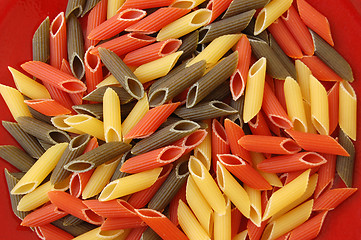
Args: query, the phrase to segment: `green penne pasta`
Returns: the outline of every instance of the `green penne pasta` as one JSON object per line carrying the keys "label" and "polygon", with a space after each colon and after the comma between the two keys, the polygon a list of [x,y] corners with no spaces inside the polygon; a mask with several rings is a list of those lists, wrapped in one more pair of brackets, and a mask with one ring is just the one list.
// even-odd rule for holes
{"label": "green penne pasta", "polygon": [[149,227],[148,226],[147,231],[146,229],[142,235],[140,240],[161,240],[162,238],[155,232]]}
{"label": "green penne pasta", "polygon": [[40,139],[37,139],[40,144],[45,151],[47,150],[55,144],[51,144]]}
{"label": "green penne pasta", "polygon": [[97,226],[91,224],[83,221],[82,223],[75,225],[68,226],[64,226],[63,222],[65,217],[50,223],[57,227],[67,232],[75,237],[80,235],[93,229],[97,227]]}
{"label": "green penne pasta", "polygon": [[336,166],[336,171],[347,187],[351,188],[353,184],[353,175],[354,171],[355,159],[356,151],[354,145],[349,137],[340,129],[338,139],[340,145],[348,152],[350,156],[349,157],[337,155]]}
{"label": "green penne pasta", "polygon": [[30,107],[28,107],[29,110],[31,114],[34,118],[47,123],[51,124],[51,117],[49,116],[47,116],[41,113]]}
{"label": "green penne pasta", "polygon": [[270,0],[251,0],[253,1],[247,0],[233,0],[230,4],[226,11],[222,17],[222,19],[228,18],[239,14],[250,10],[255,9],[263,8]]}
{"label": "green penne pasta", "polygon": [[84,221],[72,215],[68,215],[63,218],[63,226],[67,227],[68,226],[75,226],[80,224],[84,222]]}
{"label": "green penne pasta", "polygon": [[0,157],[2,158],[21,171],[24,172],[28,171],[35,162],[35,159],[31,157],[26,153],[22,150],[14,146],[10,145],[1,145],[0,148]]}
{"label": "green penne pasta", "polygon": [[71,107],[78,113],[81,114],[86,114],[98,119],[102,119],[103,117],[103,104],[101,103],[97,104],[89,104],[75,105]]}
{"label": "green penne pasta", "polygon": [[108,87],[115,91],[117,94],[119,98],[121,104],[125,104],[133,100],[133,98],[125,89],[121,87],[111,86],[105,86],[103,87],[97,88],[91,92],[87,95],[83,97],[83,100],[98,102],[103,102],[103,97],[105,92]]}
{"label": "green penne pasta", "polygon": [[86,13],[87,13],[95,7],[100,1],[101,0],[86,0],[86,2],[82,12],[81,17],[84,17]]}
{"label": "green penne pasta", "polygon": [[78,20],[75,16],[74,14],[70,14],[67,19],[67,41],[68,59],[72,73],[76,78],[81,79],[83,78],[85,74],[84,57],[85,52],[84,49],[84,43],[82,29],[80,24]]}
{"label": "green penne pasta", "polygon": [[115,180],[129,175],[128,173],[122,172],[120,170],[125,161],[134,156],[134,155],[131,154],[131,151],[126,151],[128,152],[124,153],[114,173],[110,180],[110,182],[114,181]]}
{"label": "green penne pasta", "polygon": [[50,28],[50,21],[48,16],[39,26],[37,30],[35,32],[32,39],[32,46],[33,60],[35,61],[48,62],[50,58]]}
{"label": "green penne pasta", "polygon": [[236,123],[240,126],[243,127],[244,124],[243,119],[243,112],[244,100],[244,96],[243,94],[240,98],[235,101],[232,99],[231,98],[230,105],[231,107],[238,111],[236,114],[229,115],[228,118],[232,121]]}
{"label": "green penne pasta", "polygon": [[[253,18],[248,25],[242,32],[250,36],[251,36],[255,37],[254,33],[255,23],[255,18]],[[269,43],[269,39],[267,31],[264,31],[262,32],[256,36],[257,38],[262,40],[268,43]]]}
{"label": "green penne pasta", "polygon": [[190,58],[195,51],[196,50],[199,39],[199,33],[197,29],[196,31],[194,31],[181,38],[182,42],[182,44],[178,50],[179,51],[183,51],[183,53],[178,60],[178,63],[182,62],[187,59]]}
{"label": "green penne pasta", "polygon": [[128,93],[133,97],[139,100],[144,96],[144,89],[141,83],[127,65],[122,61],[120,57],[113,52],[107,49],[103,48],[98,48],[101,59],[104,64],[117,80]]}
{"label": "green penne pasta", "polygon": [[216,100],[220,101],[222,100],[231,94],[230,91],[230,84],[228,80],[227,80],[224,82],[215,89],[202,100],[203,101],[209,101]]}
{"label": "green penne pasta", "polygon": [[72,13],[77,17],[80,17],[83,11],[86,0],[68,0],[68,4],[67,5],[65,15],[67,19]]}
{"label": "green penne pasta", "polygon": [[2,121],[2,124],[5,129],[11,134],[24,150],[32,157],[38,159],[45,151],[35,137],[34,137],[27,133],[20,127],[18,123],[12,122]]}

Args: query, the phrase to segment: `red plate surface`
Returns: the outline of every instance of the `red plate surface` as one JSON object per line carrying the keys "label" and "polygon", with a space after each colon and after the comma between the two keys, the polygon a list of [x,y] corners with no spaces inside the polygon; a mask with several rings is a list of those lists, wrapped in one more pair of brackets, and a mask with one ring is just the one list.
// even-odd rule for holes
{"label": "red plate surface", "polygon": [[[31,59],[31,43],[32,35],[35,31],[37,27],[47,15],[52,20],[60,11],[64,11],[66,6],[67,0],[0,0],[0,74],[0,83],[12,86],[14,86],[11,76],[6,66],[11,66],[20,70],[20,64]],[[354,73],[355,82],[352,84],[360,98],[361,94],[361,46],[360,42],[361,38],[361,4],[360,0],[309,0],[309,2],[329,19],[336,49],[342,54],[351,65]],[[329,213],[327,217],[322,231],[317,239],[323,240],[344,239],[361,239],[361,191],[359,191],[339,207]],[[14,216],[11,210],[9,197],[3,170],[5,167],[11,170],[16,170],[4,161],[0,161],[0,190],[1,194],[0,203],[1,223],[0,239],[4,240],[33,239],[38,239],[35,233],[27,228],[20,226],[20,220]],[[0,145],[6,144],[17,145],[14,139],[0,125]],[[354,187],[361,188],[361,166],[358,152],[355,170]],[[14,121],[8,110],[2,98],[0,98],[0,104],[1,120]],[[356,141],[356,150],[359,152],[361,148],[360,141]],[[344,187],[338,178],[336,179],[336,187]],[[357,127],[358,137],[360,137],[361,123]],[[361,119],[360,111],[358,111],[358,119]]]}

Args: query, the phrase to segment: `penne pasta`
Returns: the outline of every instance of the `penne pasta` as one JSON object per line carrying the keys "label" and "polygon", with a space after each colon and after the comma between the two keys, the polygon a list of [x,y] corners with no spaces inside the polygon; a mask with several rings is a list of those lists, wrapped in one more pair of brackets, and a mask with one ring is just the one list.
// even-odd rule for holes
{"label": "penne pasta", "polygon": [[118,9],[124,4],[125,0],[108,0],[107,9],[107,19],[109,19],[115,15],[116,15]]}
{"label": "penne pasta", "polygon": [[267,0],[256,0],[252,1],[242,0],[233,0],[229,5],[227,9],[224,14],[223,13],[222,19],[228,18],[241,13],[255,9],[263,8],[269,1]]}
{"label": "penne pasta", "polygon": [[14,88],[0,84],[0,92],[13,117],[16,121],[20,117],[32,117],[32,116],[27,106],[24,102],[24,98],[22,94],[17,90]]}
{"label": "penne pasta", "polygon": [[56,101],[52,99],[37,99],[35,100],[24,100],[24,103],[30,108],[44,115],[49,116],[54,116],[70,114],[71,110],[66,108],[62,105]]}
{"label": "penne pasta", "polygon": [[74,13],[67,15],[67,45],[68,59],[70,66],[72,74],[78,79],[82,79],[85,73],[84,58],[84,54],[83,33],[79,22]]}
{"label": "penne pasta", "polygon": [[[108,1],[106,0],[90,0],[92,1],[87,1],[82,14],[82,17],[89,11],[87,23],[84,40],[84,48],[87,49],[91,46],[94,46],[100,41],[96,40],[91,40],[87,38],[87,37],[92,30],[106,20],[107,16],[107,6]],[[96,6],[91,9],[91,12],[89,8],[94,4],[96,4]]]}
{"label": "penne pasta", "polygon": [[[79,115],[83,114],[84,115],[88,115],[95,118],[100,120],[103,119],[103,104],[99,103],[100,104],[89,104],[75,105],[72,107],[74,111],[78,113]],[[64,119],[65,120],[67,117],[64,118]],[[69,127],[71,128],[70,125]],[[69,115],[68,116],[69,118]]]}
{"label": "penne pasta", "polygon": [[53,204],[49,204],[34,211],[29,214],[25,217],[21,223],[22,226],[26,226],[33,227],[42,225],[50,223],[59,219],[67,215],[67,213],[59,209]]}
{"label": "penne pasta", "polygon": [[353,186],[353,176],[355,161],[355,156],[356,152],[355,147],[350,138],[341,130],[339,132],[339,143],[347,152],[349,156],[340,156],[342,155],[337,156],[336,163],[336,169],[337,173],[348,188]]}
{"label": "penne pasta", "polygon": [[192,57],[193,54],[196,50],[198,45],[199,35],[199,31],[197,30],[194,31],[188,34],[181,38],[182,42],[182,44],[178,50],[179,51],[183,51],[183,53],[178,60],[179,63],[183,62],[179,65],[179,67],[184,65],[184,67],[186,63],[187,65],[187,61],[184,61]]}
{"label": "penne pasta", "polygon": [[342,131],[354,141],[356,141],[356,127],[357,119],[356,121],[357,115],[357,99],[355,91],[349,83],[345,81],[341,81],[339,87],[339,124]]}
{"label": "penne pasta", "polygon": [[33,60],[37,61],[48,62],[50,58],[50,21],[48,16],[39,26],[35,32],[32,39],[32,50]]}
{"label": "penne pasta", "polygon": [[332,210],[335,208],[353,194],[357,191],[357,188],[334,188],[336,189],[331,189],[324,192],[320,197],[316,199],[314,203],[313,208],[314,211],[327,210],[327,211]]}
{"label": "penne pasta", "polygon": [[77,114],[79,115],[74,115],[69,117],[64,120],[64,123],[76,129],[77,130],[88,134],[102,140],[105,140],[104,131],[104,126],[103,122],[95,118],[85,114]]}
{"label": "penne pasta", "polygon": [[320,231],[328,211],[324,211],[319,213],[305,222],[301,225],[291,231],[289,237],[290,240],[299,239],[301,238],[310,239],[316,238]]}
{"label": "penne pasta", "polygon": [[244,188],[247,193],[249,197],[250,205],[249,222],[258,227],[261,227],[262,221],[261,223],[262,217],[262,208],[261,195],[261,191],[250,187],[248,185],[244,185]]}
{"label": "penne pasta", "polygon": [[25,172],[29,170],[35,162],[35,160],[22,150],[14,146],[10,145],[3,145],[1,146],[0,147],[0,157],[22,172]]}
{"label": "penne pasta", "polygon": [[122,141],[121,120],[121,110],[120,101],[116,92],[110,88],[105,91],[103,98],[103,110],[104,132],[104,137],[107,143],[108,142]]}
{"label": "penne pasta", "polygon": [[65,15],[64,12],[60,12],[54,19],[50,25],[50,62],[49,60],[50,65],[58,69],[60,69],[61,65],[63,59],[67,59],[67,46],[66,44],[67,40],[66,38],[67,36]]}
{"label": "penne pasta", "polygon": [[226,209],[225,213],[221,213],[215,212],[214,215],[214,239],[216,240],[220,240],[231,239],[231,203],[229,199],[227,199],[226,202]]}
{"label": "penne pasta", "polygon": [[[119,98],[121,104],[125,104],[131,101],[133,98],[124,88],[116,86],[103,86],[95,89],[87,95],[83,97],[83,100],[91,101],[96,102],[103,102],[103,100],[104,94],[108,87],[109,88],[110,88],[116,92]],[[110,75],[110,76],[114,77],[111,75]]]}
{"label": "penne pasta", "polygon": [[232,1],[230,0],[223,1],[217,0],[210,0],[205,8],[211,11],[211,18],[209,22],[211,23],[212,22],[226,10]]}
{"label": "penne pasta", "polygon": [[329,133],[332,134],[335,130],[338,125],[339,119],[338,121],[339,115],[339,84],[337,81],[332,87],[332,88],[328,90],[327,95],[328,93],[329,112]]}

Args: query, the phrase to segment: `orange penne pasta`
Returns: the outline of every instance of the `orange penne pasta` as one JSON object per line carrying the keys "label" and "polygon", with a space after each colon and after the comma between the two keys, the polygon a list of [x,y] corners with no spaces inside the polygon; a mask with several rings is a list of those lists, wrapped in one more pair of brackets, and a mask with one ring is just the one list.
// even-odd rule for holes
{"label": "orange penne pasta", "polygon": [[320,231],[328,211],[324,211],[319,213],[315,216],[308,220],[306,222],[294,229],[290,232],[288,240],[294,240],[311,239],[315,239],[318,235]]}
{"label": "orange penne pasta", "polygon": [[85,73],[86,82],[87,88],[87,93],[89,93],[96,89],[96,86],[103,80],[103,76],[102,65],[100,57],[96,55],[90,54],[90,51],[94,49],[94,47],[90,46],[87,50],[84,57]]}
{"label": "orange penne pasta", "polygon": [[285,100],[284,86],[285,80],[274,79],[275,90],[274,91],[275,95],[280,103],[283,109],[287,110],[286,99]]}
{"label": "orange penne pasta", "polygon": [[136,215],[132,217],[111,218],[107,218],[101,226],[101,230],[104,231],[108,231],[121,229],[134,228],[146,226],[146,225],[143,220]]}
{"label": "orange penne pasta", "polygon": [[171,171],[173,166],[172,164],[168,164],[163,167],[163,168],[158,178],[152,186],[148,188],[130,195],[132,196],[128,199],[128,203],[131,205],[135,208],[141,208],[147,205],[148,203],[152,198],[167,178]]}
{"label": "orange penne pasta", "polygon": [[47,225],[40,226],[36,228],[35,227],[35,231],[40,238],[43,239],[62,240],[70,240],[74,238],[72,235],[51,224],[45,224]]}
{"label": "orange penne pasta", "polygon": [[289,138],[270,136],[251,135],[247,135],[242,137],[238,140],[238,144],[242,146],[245,149],[249,151],[258,152],[277,154],[294,154],[300,151],[301,149],[296,142]]}
{"label": "orange penne pasta", "polygon": [[123,55],[152,43],[155,42],[156,39],[147,35],[139,33],[128,33],[130,34],[121,35],[123,36],[108,41],[104,43],[97,45],[97,47],[93,49],[90,53],[99,56],[99,52],[98,49],[99,47],[108,49],[109,50],[115,53],[119,56]]}
{"label": "orange penne pasta", "polygon": [[107,19],[107,0],[102,0],[89,12],[88,17],[86,31],[84,41],[84,48],[87,49],[91,46],[95,46],[99,41],[100,40],[92,40],[87,37],[93,29],[100,25],[102,23]]}
{"label": "orange penne pasta", "polygon": [[295,39],[291,33],[286,26],[282,19],[283,18],[278,18],[277,20],[268,27],[268,29],[279,45],[286,55],[292,58],[300,58],[303,56],[302,51]]}
{"label": "orange penne pasta", "polygon": [[132,229],[125,239],[126,240],[137,240],[141,239],[142,235],[144,232],[148,227],[149,226],[143,226],[145,227],[140,227]]}
{"label": "orange penne pasta", "polygon": [[161,148],[148,152],[133,157],[128,159],[121,167],[120,171],[128,173],[137,173],[152,169],[166,165],[175,161],[184,153],[184,149],[180,147],[176,146],[168,146]]}
{"label": "orange penne pasta", "polygon": [[315,199],[313,207],[313,211],[326,210],[332,210],[335,208],[353,194],[357,191],[357,188],[335,188],[337,189],[333,189],[325,191],[322,195]]}
{"label": "orange penne pasta", "polygon": [[239,231],[240,226],[242,219],[242,213],[237,209],[239,208],[234,207],[231,211],[231,236],[232,240],[233,238]]}
{"label": "orange penne pasta", "polygon": [[334,43],[332,37],[329,23],[327,18],[309,4],[304,0],[297,0],[297,4],[299,13],[301,18],[306,25],[320,36],[327,42],[332,46],[334,46]]}
{"label": "orange penne pasta", "polygon": [[48,196],[51,202],[56,206],[66,212],[74,216],[92,224],[99,225],[103,222],[103,217],[100,216],[95,213],[82,203],[82,200],[75,197],[65,192],[59,191],[50,191],[49,193],[48,191]]}
{"label": "orange penne pasta", "polygon": [[124,4],[118,9],[118,12],[122,11],[125,9],[133,8],[142,9],[156,8],[161,7],[168,6],[175,0],[155,0],[151,1],[135,0],[126,0]]}
{"label": "orange penne pasta", "polygon": [[256,225],[249,219],[247,222],[247,226],[248,236],[250,240],[257,240],[261,239],[261,238],[263,231],[267,224],[267,221],[263,221],[259,227]]}
{"label": "orange penne pasta", "polygon": [[181,103],[177,102],[175,103],[165,104],[154,108],[148,111],[140,121],[124,136],[124,139],[142,138],[146,138],[147,137],[156,131],[159,127],[174,111],[179,105]]}
{"label": "orange penne pasta", "polygon": [[248,75],[248,72],[251,60],[251,47],[248,39],[246,35],[242,35],[236,46],[236,51],[238,51],[238,63],[236,72],[231,76],[230,81],[230,89],[232,96],[233,100],[237,100],[244,92]]}
{"label": "orange penne pasta", "polygon": [[21,223],[22,226],[26,226],[31,227],[39,226],[47,224],[59,219],[69,214],[59,209],[53,204],[50,204],[37,209],[26,216]]}
{"label": "orange penne pasta", "polygon": [[129,26],[137,22],[141,19],[146,16],[146,12],[144,10],[136,9],[127,9],[123,11],[122,11],[99,25],[92,30],[91,31],[87,37],[88,39],[97,40],[102,40],[110,38],[121,32]]}
{"label": "orange penne pasta", "polygon": [[129,217],[133,217],[137,216],[135,212],[134,207],[126,201],[122,199],[116,199],[108,201],[90,200],[86,200],[82,202],[87,206],[87,207],[100,216],[104,217],[105,218],[112,218]]}
{"label": "orange penne pasta", "polygon": [[206,137],[208,133],[205,129],[200,129],[202,130],[198,130],[192,133],[173,143],[173,145],[182,147],[184,150],[183,156],[184,155],[190,152],[194,149],[200,144],[202,143],[202,142]]}
{"label": "orange penne pasta", "polygon": [[318,171],[318,179],[316,187],[314,194],[314,198],[318,198],[322,192],[331,188],[333,184],[335,174],[336,164],[336,155],[328,154],[323,154],[323,156],[327,161],[326,163],[321,166],[320,167]]}
{"label": "orange penne pasta", "polygon": [[226,10],[232,1],[233,0],[210,0],[206,7],[209,10],[211,10],[211,18],[209,22],[210,23],[212,22]]}
{"label": "orange penne pasta", "polygon": [[159,58],[164,57],[172,53],[176,52],[181,45],[183,41],[176,39],[169,39],[167,40],[155,43],[128,53],[123,59],[124,63],[130,66],[139,66],[146,63],[159,59]]}
{"label": "orange penne pasta", "polygon": [[235,155],[229,154],[218,154],[217,157],[218,159],[226,168],[229,171],[236,177],[246,184],[248,186],[255,189],[260,190],[265,190],[272,189],[271,185],[249,164],[241,158]]}
{"label": "orange penne pasta", "polygon": [[261,110],[257,115],[248,122],[248,125],[253,135],[257,135],[270,136],[272,135],[264,116]]}
{"label": "orange penne pasta", "polygon": [[171,7],[167,7],[165,8],[161,8],[149,15],[144,18],[143,19],[127,28],[126,27],[126,31],[140,32],[141,33],[149,34],[157,32],[165,26],[185,15],[190,12],[190,9],[175,8]]}
{"label": "orange penne pasta", "polygon": [[138,209],[136,211],[139,217],[151,228],[159,235],[165,240],[186,240],[188,239],[185,234],[178,229],[168,218],[159,212],[151,209]]}
{"label": "orange penne pasta", "polygon": [[284,23],[302,50],[305,55],[313,55],[314,51],[314,46],[313,41],[311,35],[306,26],[300,17],[297,11],[294,6],[290,5],[292,6],[287,10],[285,14],[281,16],[282,19]]}
{"label": "orange penne pasta", "polygon": [[186,188],[187,184],[185,183],[180,189],[175,196],[174,196],[169,205],[169,218],[173,224],[177,225],[179,224],[178,219],[178,211],[179,201],[181,200],[184,202],[186,202]]}
{"label": "orange penne pasta", "polygon": [[220,154],[229,154],[230,150],[229,141],[228,141],[226,132],[223,126],[215,119],[213,119],[212,124],[212,135],[211,139],[212,153],[212,166],[215,173],[218,159],[217,155]]}
{"label": "orange penne pasta", "polygon": [[330,136],[326,135],[322,135],[309,133],[305,133],[297,131],[291,130],[285,130],[286,133],[292,137],[301,148],[307,151],[313,151],[323,153],[339,155],[344,156],[350,156],[347,152],[335,139]]}
{"label": "orange penne pasta", "polygon": [[303,170],[311,168],[317,167],[327,162],[327,160],[319,154],[314,152],[302,152],[297,154],[289,155],[283,155],[270,158],[263,161],[257,165],[258,169],[265,172],[276,173],[289,172]]}
{"label": "orange penne pasta", "polygon": [[84,83],[70,75],[63,72],[45,63],[37,61],[30,61],[21,65],[22,68],[30,74],[38,78],[44,82],[46,82],[59,89],[69,93],[78,93],[86,91],[86,87]]}
{"label": "orange penne pasta", "polygon": [[64,12],[60,12],[55,18],[52,22],[50,26],[50,65],[58,69],[60,69],[62,62],[63,59],[67,59],[67,39],[66,22]]}
{"label": "orange penne pasta", "polygon": [[63,106],[67,108],[68,109],[72,109],[73,103],[68,93],[65,92],[46,82],[43,82],[43,84],[46,88],[51,96],[51,98],[60,103],[61,102]]}
{"label": "orange penne pasta", "polygon": [[73,173],[70,179],[69,186],[69,193],[73,196],[77,197],[78,198],[80,197],[88,182],[94,171],[94,169],[92,169],[86,172],[77,173]]}
{"label": "orange penne pasta", "polygon": [[342,79],[330,68],[321,60],[316,56],[303,56],[300,60],[311,70],[313,76],[314,75],[318,80],[325,81],[341,81]]}
{"label": "orange penne pasta", "polygon": [[52,99],[38,99],[34,100],[24,100],[24,101],[28,106],[41,113],[47,116],[54,116],[70,114],[71,110],[66,108],[58,102]]}
{"label": "orange penne pasta", "polygon": [[293,128],[293,125],[284,109],[283,108],[273,92],[267,82],[265,82],[264,91],[263,101],[262,105],[262,109],[270,121],[276,126],[280,128],[286,129],[290,129]]}
{"label": "orange penne pasta", "polygon": [[245,135],[242,128],[240,126],[228,119],[224,119],[224,126],[226,133],[227,137],[229,140],[230,149],[232,154],[236,155],[247,161],[247,162],[251,164],[252,163],[252,159],[248,151],[238,144],[238,140]]}
{"label": "orange penne pasta", "polygon": [[334,131],[338,125],[339,111],[339,84],[337,81],[332,88],[328,91],[328,96],[329,116],[329,134],[331,135]]}

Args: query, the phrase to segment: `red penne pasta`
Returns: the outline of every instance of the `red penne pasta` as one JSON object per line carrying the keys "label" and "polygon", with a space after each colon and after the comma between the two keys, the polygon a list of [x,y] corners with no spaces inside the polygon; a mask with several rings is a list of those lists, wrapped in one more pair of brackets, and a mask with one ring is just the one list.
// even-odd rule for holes
{"label": "red penne pasta", "polygon": [[60,70],[65,73],[71,75],[73,75],[71,69],[69,62],[65,59],[63,59],[61,65]]}
{"label": "red penne pasta", "polygon": [[64,12],[60,12],[55,18],[52,22],[50,26],[50,65],[58,69],[60,69],[62,62],[63,59],[67,59],[67,37],[66,22]]}
{"label": "red penne pasta", "polygon": [[98,47],[106,48],[107,49],[112,51],[118,55],[119,56],[126,54],[137,49],[145,46],[154,42],[155,42],[156,39],[147,35],[139,33],[128,33],[130,34],[121,35],[123,36],[108,41],[99,45],[97,45],[97,47],[90,51],[91,54],[98,55],[99,57]]}
{"label": "red penne pasta", "polygon": [[178,212],[179,200],[181,200],[184,202],[186,202],[186,186],[187,184],[186,181],[171,201],[169,205],[169,218],[170,220],[174,225],[178,226]]}
{"label": "red penne pasta", "polygon": [[95,225],[100,225],[104,221],[103,217],[102,217],[98,215],[90,209],[84,204],[83,205],[82,200],[75,197],[65,192],[59,191],[50,191],[49,193],[48,191],[48,196],[51,202],[60,209],[78,218]]}
{"label": "red penne pasta", "polygon": [[260,111],[257,115],[248,122],[248,125],[253,135],[259,135],[268,136],[272,136],[272,135],[271,131],[270,131],[264,116],[263,115],[262,111]]}
{"label": "red penne pasta", "polygon": [[285,97],[284,90],[284,80],[274,79],[275,90],[274,91],[275,95],[283,108],[283,109],[287,109]]}
{"label": "red penne pasta", "polygon": [[267,221],[265,221],[261,222],[260,228],[256,225],[249,219],[247,222],[247,224],[248,236],[250,240],[257,240],[261,239],[261,238],[263,231],[267,224]]}
{"label": "red penne pasta", "polygon": [[69,186],[69,192],[71,195],[77,197],[78,199],[81,195],[88,182],[94,171],[94,169],[92,169],[86,172],[77,173],[73,173],[70,179]]}
{"label": "red penne pasta", "polygon": [[209,22],[210,23],[212,22],[226,10],[232,1],[233,0],[210,0],[206,7],[206,9],[211,10],[211,18]]}
{"label": "red penne pasta", "polygon": [[118,12],[122,11],[125,9],[134,8],[141,9],[145,9],[163,7],[168,6],[175,0],[155,0],[151,1],[135,0],[126,0],[124,4],[118,9]]}
{"label": "red penne pasta", "polygon": [[231,235],[232,239],[239,231],[240,226],[242,219],[242,213],[237,209],[239,208],[234,207],[231,211]]}
{"label": "red penne pasta", "polygon": [[136,211],[139,217],[160,236],[165,240],[186,240],[188,239],[185,234],[181,231],[165,216],[159,212],[151,209],[138,209]]}
{"label": "red penne pasta", "polygon": [[134,207],[126,201],[121,199],[113,199],[115,200],[107,201],[91,200],[87,200],[83,201],[83,205],[84,204],[90,209],[98,215],[103,217],[106,218],[116,218],[131,217],[135,217],[136,215],[135,210],[134,212]]}
{"label": "red penne pasta", "polygon": [[137,240],[141,239],[141,237],[144,232],[148,227],[146,226],[142,227],[140,227],[132,229],[131,231],[125,239],[126,240]]}
{"label": "red penne pasta", "polygon": [[45,240],[49,239],[54,240],[70,240],[74,238],[72,235],[66,232],[51,224],[48,224],[34,228],[37,234],[41,239],[45,239]]}
{"label": "red penne pasta", "polygon": [[247,161],[248,163],[252,164],[252,159],[249,152],[241,146],[238,144],[238,140],[245,135],[242,128],[240,126],[228,119],[224,119],[224,126],[228,140],[229,140],[230,149],[232,154],[236,155]]}
{"label": "red penne pasta", "polygon": [[265,81],[264,90],[264,94],[263,98],[262,109],[270,121],[271,122],[276,126],[280,128],[286,129],[290,129],[294,127],[292,123],[289,119],[287,114],[283,108],[268,84]]}
{"label": "red penne pasta", "polygon": [[282,19],[283,18],[279,18],[267,28],[270,32],[286,55],[292,58],[300,58],[303,56],[302,51],[295,39],[284,23]]}
{"label": "red penne pasta", "polygon": [[136,156],[128,159],[121,167],[120,171],[128,173],[137,173],[148,170],[163,166],[173,162],[183,155],[184,151],[183,147],[173,146],[172,145],[161,148],[142,154]]}
{"label": "red penne pasta", "polygon": [[357,191],[357,188],[337,188],[335,189],[327,190],[314,201],[313,207],[313,211],[328,210],[332,210],[335,208],[353,194]]}
{"label": "red penne pasta", "polygon": [[123,59],[124,63],[130,66],[139,66],[146,63],[153,61],[166,56],[172,53],[176,52],[181,45],[183,41],[176,39],[169,39],[167,40],[155,43],[128,53]]}
{"label": "red penne pasta", "polygon": [[216,172],[216,168],[218,159],[217,155],[220,154],[229,154],[230,150],[229,141],[228,141],[226,132],[223,126],[215,119],[213,119],[212,124],[212,135],[211,139],[212,153],[212,164],[214,172]]}
{"label": "red penne pasta", "polygon": [[[70,98],[72,101],[73,105],[81,105],[83,101],[82,96],[83,98],[83,93],[71,93],[73,94],[68,94]],[[60,70],[65,73],[71,75],[73,75],[69,62],[65,59],[63,59]]]}
{"label": "red penne pasta", "polygon": [[230,79],[230,89],[232,96],[233,100],[237,100],[244,92],[248,75],[249,68],[251,59],[251,47],[248,39],[246,35],[242,35],[236,46],[236,51],[238,51],[238,62],[237,69]]}
{"label": "red penne pasta", "polygon": [[146,225],[142,219],[136,215],[136,216],[131,217],[111,218],[107,218],[101,226],[101,230],[104,231],[116,230],[120,229],[135,228],[142,227],[146,226]]}
{"label": "red penne pasta", "polygon": [[33,100],[24,100],[24,101],[28,106],[37,111],[47,116],[54,116],[70,114],[71,112],[72,111],[66,108],[58,102],[52,99],[35,99]]}
{"label": "red penne pasta", "polygon": [[291,231],[288,239],[291,240],[308,240],[315,239],[318,235],[320,231],[328,211],[324,211],[319,213],[315,216],[311,218],[301,225]]}
{"label": "red penne pasta", "polygon": [[271,136],[249,135],[247,135],[242,137],[238,140],[238,144],[245,149],[249,151],[257,152],[261,152],[275,154],[294,154],[300,151],[301,149],[297,144],[297,143],[290,138]]}
{"label": "red penne pasta", "polygon": [[91,31],[87,37],[88,39],[97,40],[104,40],[112,37],[121,32],[129,26],[137,22],[141,19],[146,16],[146,12],[144,10],[136,9],[127,9],[123,11],[122,11],[99,25],[92,30]]}
{"label": "red penne pasta", "polygon": [[328,92],[328,96],[329,116],[329,134],[331,135],[335,130],[338,125],[339,107],[339,84],[337,81],[333,86]]}
{"label": "red penne pasta", "polygon": [[145,138],[149,136],[155,132],[159,127],[175,110],[179,105],[179,101],[175,103],[165,104],[154,108],[148,111],[140,121],[124,136],[124,139],[143,138]]}
{"label": "red penne pasta", "polygon": [[276,240],[288,240],[289,236],[289,233],[287,233],[275,239]]}
{"label": "red penne pasta", "polygon": [[204,140],[208,133],[207,132],[205,129],[200,129],[202,130],[198,130],[192,133],[173,143],[173,145],[181,147],[185,150],[183,154],[184,155],[190,152],[195,148]]}
{"label": "red penne pasta", "polygon": [[152,186],[148,188],[130,195],[132,196],[128,199],[128,203],[135,208],[143,208],[152,198],[166,179],[171,171],[173,166],[172,164],[168,164],[163,167],[163,168],[158,178]]}
{"label": "red penne pasta", "polygon": [[107,19],[107,0],[101,0],[89,13],[87,23],[86,32],[84,40],[84,48],[87,49],[91,46],[95,46],[99,41],[100,40],[92,40],[87,37],[93,29],[100,25],[102,23]]}
{"label": "red penne pasta", "polygon": [[311,35],[306,26],[300,17],[295,7],[291,5],[291,6],[281,17],[284,23],[302,50],[305,55],[310,55],[310,56],[314,54],[314,46],[313,41]]}
{"label": "red penne pasta", "polygon": [[289,134],[297,143],[300,147],[307,151],[313,151],[323,153],[339,155],[344,156],[349,156],[348,152],[333,138],[330,136],[326,135],[322,135],[309,133],[305,133],[297,131],[291,130],[285,130],[287,134]]}
{"label": "red penne pasta", "polygon": [[[46,82],[43,82],[44,87],[45,86],[52,98],[53,99],[58,102],[61,102],[63,106],[67,108],[68,109],[72,109],[73,103],[68,93],[65,92]],[[73,109],[72,112],[74,113]]]}
{"label": "red penne pasta", "polygon": [[69,214],[59,209],[54,204],[50,204],[45,206],[44,206],[32,212],[25,217],[21,223],[22,226],[26,226],[31,227],[39,226],[47,224],[59,219]]}
{"label": "red penne pasta", "polygon": [[235,155],[229,154],[218,154],[217,156],[219,161],[225,166],[227,170],[231,172],[232,174],[243,182],[250,187],[260,190],[267,190],[272,189],[271,185],[250,165],[245,161],[241,158]]}
{"label": "red penne pasta", "polygon": [[341,81],[342,79],[331,69],[321,60],[316,56],[303,56],[300,60],[310,69],[312,73],[318,80],[325,81]]}
{"label": "red penne pasta", "polygon": [[329,22],[327,18],[304,0],[297,0],[297,3],[299,14],[304,23],[321,37],[332,46],[334,46],[334,44],[331,33]]}
{"label": "red penne pasta", "polygon": [[323,154],[324,158],[328,161],[320,167],[318,171],[318,178],[317,183],[314,194],[314,198],[318,198],[321,194],[323,192],[331,188],[333,184],[335,174],[336,164],[336,155],[327,154]]}
{"label": "red penne pasta", "polygon": [[289,172],[303,170],[310,168],[316,167],[326,163],[328,161],[319,154],[314,152],[303,152],[290,155],[286,155],[278,156],[266,159],[257,165],[257,168],[261,170],[261,171],[273,173]]}
{"label": "red penne pasta", "polygon": [[39,79],[50,84],[55,87],[63,91],[70,93],[78,93],[86,91],[86,87],[84,83],[76,78],[57,69],[45,63],[38,61],[30,61],[20,65],[25,71]]}
{"label": "red penne pasta", "polygon": [[125,29],[127,31],[134,32],[138,32],[147,34],[151,34],[156,32],[163,28],[165,26],[185,15],[190,12],[190,9],[175,8],[171,7],[166,7],[168,8],[161,8],[156,11],[153,13],[147,16],[138,22]]}
{"label": "red penne pasta", "polygon": [[89,47],[85,54],[84,59],[85,70],[85,74],[87,89],[87,93],[89,93],[96,89],[96,86],[103,80],[103,76],[102,65],[100,57],[96,55],[90,54],[90,51],[95,48],[92,46],[90,47]]}
{"label": "red penne pasta", "polygon": [[92,137],[89,141],[84,151],[84,153],[88,152],[98,147],[99,145],[96,137]]}

